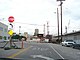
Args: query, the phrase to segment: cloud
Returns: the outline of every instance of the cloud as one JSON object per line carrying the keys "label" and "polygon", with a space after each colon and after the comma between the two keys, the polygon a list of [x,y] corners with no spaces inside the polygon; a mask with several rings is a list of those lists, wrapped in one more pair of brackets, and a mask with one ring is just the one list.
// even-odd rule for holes
{"label": "cloud", "polygon": [[79,30],[78,26],[79,28],[80,18],[80,12],[79,14],[80,8],[79,9],[80,5],[80,1],[78,0],[79,1],[71,0],[67,0],[63,2],[63,34],[65,31],[65,26],[68,26],[68,23],[70,19],[70,23],[69,27],[70,25],[69,32],[72,32],[72,30]]}
{"label": "cloud", "polygon": [[79,14],[80,8],[79,9],[80,3],[80,1],[78,0],[79,1],[71,0],[70,1],[68,0],[68,1],[64,3],[67,3],[63,5],[65,5],[64,8],[65,11],[64,12],[65,16],[69,16],[70,17],[74,20],[79,20],[80,18],[80,12]]}

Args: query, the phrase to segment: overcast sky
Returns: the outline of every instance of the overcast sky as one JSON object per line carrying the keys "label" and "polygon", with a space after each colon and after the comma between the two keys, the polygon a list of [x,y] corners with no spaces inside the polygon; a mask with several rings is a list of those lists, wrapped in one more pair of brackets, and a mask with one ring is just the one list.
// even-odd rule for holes
{"label": "overcast sky", "polygon": [[[58,2],[55,0],[0,0],[0,18],[1,22],[2,22],[8,25],[9,27],[8,17],[10,16],[14,16],[15,20],[13,24],[14,26],[14,31],[18,33],[19,33],[19,26],[21,26],[20,32],[22,33],[25,32],[29,32],[27,33],[32,34],[34,33],[34,29],[37,29],[35,28],[39,29],[40,33],[43,33],[43,27],[44,29],[43,25],[45,24],[47,27],[47,22],[49,22],[49,27],[50,25],[49,30],[51,35],[52,34],[56,35],[57,33],[57,19],[56,15],[57,16],[55,12],[58,10],[56,10],[58,6],[59,10],[59,17],[60,15],[60,5],[59,7],[60,2]],[[79,9],[80,5],[80,1],[79,0],[75,1],[77,0],[67,0],[63,2],[63,33],[65,33],[65,26],[69,27],[68,28],[68,32],[72,32],[72,30],[79,31],[80,29],[80,7]]]}

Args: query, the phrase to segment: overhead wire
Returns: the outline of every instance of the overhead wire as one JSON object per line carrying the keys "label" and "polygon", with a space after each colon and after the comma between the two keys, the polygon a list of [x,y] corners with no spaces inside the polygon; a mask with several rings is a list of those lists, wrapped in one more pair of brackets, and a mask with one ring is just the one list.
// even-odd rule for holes
{"label": "overhead wire", "polygon": [[[44,26],[44,23],[43,25],[35,24],[26,23],[18,22],[14,22],[16,23],[25,24],[29,25],[40,26]],[[57,27],[55,26],[48,26],[51,27]]]}

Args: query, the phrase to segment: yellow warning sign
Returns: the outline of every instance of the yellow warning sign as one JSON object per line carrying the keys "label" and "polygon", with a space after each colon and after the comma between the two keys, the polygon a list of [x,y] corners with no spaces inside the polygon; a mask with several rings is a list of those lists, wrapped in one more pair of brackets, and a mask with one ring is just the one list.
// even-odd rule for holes
{"label": "yellow warning sign", "polygon": [[14,31],[13,33],[13,30],[9,30],[8,34],[11,35],[13,35]]}

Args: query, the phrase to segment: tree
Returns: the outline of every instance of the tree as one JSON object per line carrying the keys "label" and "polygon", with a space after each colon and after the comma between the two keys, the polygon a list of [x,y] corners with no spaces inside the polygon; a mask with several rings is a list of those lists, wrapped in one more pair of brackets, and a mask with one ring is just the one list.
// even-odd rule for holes
{"label": "tree", "polygon": [[10,38],[15,39],[19,39],[20,36],[16,34],[17,35],[14,35]]}

